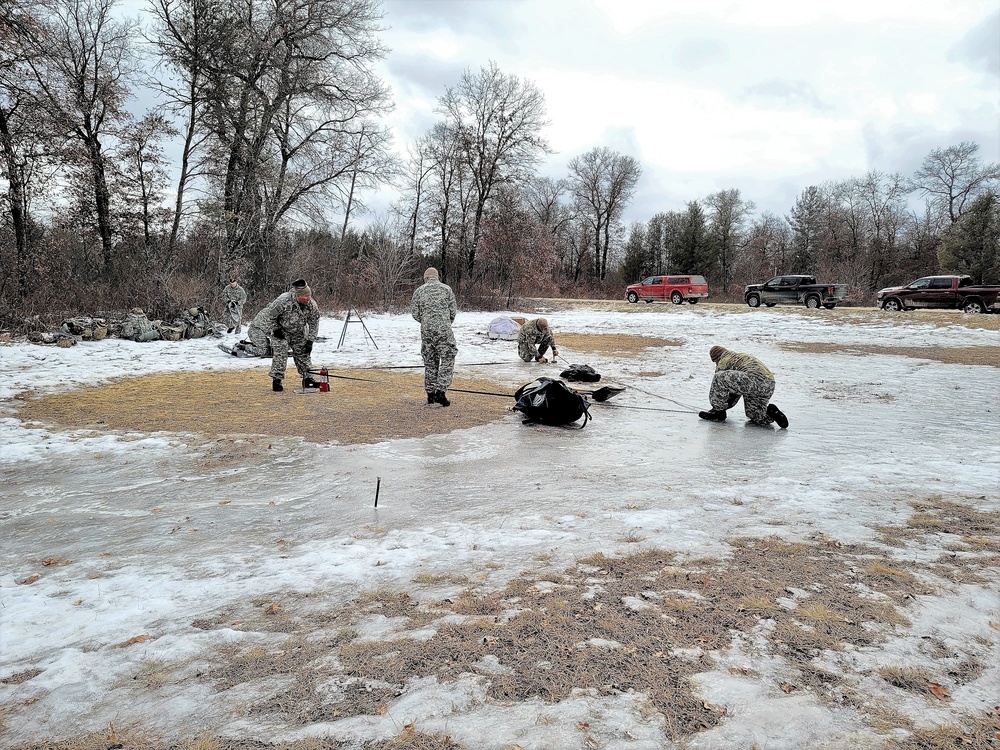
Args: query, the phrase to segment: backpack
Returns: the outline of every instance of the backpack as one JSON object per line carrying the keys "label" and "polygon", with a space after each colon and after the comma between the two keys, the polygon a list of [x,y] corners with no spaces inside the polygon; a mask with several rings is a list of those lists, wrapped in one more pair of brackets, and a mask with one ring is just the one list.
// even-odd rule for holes
{"label": "backpack", "polygon": [[602,376],[594,370],[591,366],[584,364],[571,364],[567,369],[560,373],[560,377],[572,382],[599,382]]}
{"label": "backpack", "polygon": [[516,401],[513,409],[524,414],[523,424],[539,423],[551,426],[562,426],[571,424],[583,417],[582,429],[590,418],[588,401],[585,397],[571,390],[563,381],[541,376],[537,381],[524,385],[515,392],[514,397]]}

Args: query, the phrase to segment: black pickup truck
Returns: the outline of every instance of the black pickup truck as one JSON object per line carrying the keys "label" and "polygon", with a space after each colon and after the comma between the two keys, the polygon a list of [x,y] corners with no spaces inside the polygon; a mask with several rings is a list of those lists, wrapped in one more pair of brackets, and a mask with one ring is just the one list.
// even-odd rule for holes
{"label": "black pickup truck", "polygon": [[964,275],[922,277],[904,287],[890,287],[879,290],[876,295],[877,304],[884,310],[891,311],[911,310],[917,308],[960,309],[967,313],[983,313],[1000,311],[1000,286],[975,285],[970,276]]}
{"label": "black pickup truck", "polygon": [[779,304],[802,304],[809,308],[816,309],[822,306],[828,309],[833,309],[839,303],[847,299],[848,288],[846,284],[817,284],[815,277],[803,275],[786,275],[775,277],[763,284],[747,285],[744,291],[744,300],[751,307],[757,308],[762,304],[769,307]]}

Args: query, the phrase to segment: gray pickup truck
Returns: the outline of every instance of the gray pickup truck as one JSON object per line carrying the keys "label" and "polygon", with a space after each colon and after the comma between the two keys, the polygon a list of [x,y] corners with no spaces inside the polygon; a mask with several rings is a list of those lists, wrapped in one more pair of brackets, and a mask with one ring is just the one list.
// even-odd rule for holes
{"label": "gray pickup truck", "polygon": [[780,304],[801,304],[812,309],[824,308],[831,309],[847,299],[848,288],[847,284],[817,284],[815,277],[803,275],[776,276],[763,284],[746,285],[744,292],[744,301],[751,307],[755,308],[763,304],[768,307]]}

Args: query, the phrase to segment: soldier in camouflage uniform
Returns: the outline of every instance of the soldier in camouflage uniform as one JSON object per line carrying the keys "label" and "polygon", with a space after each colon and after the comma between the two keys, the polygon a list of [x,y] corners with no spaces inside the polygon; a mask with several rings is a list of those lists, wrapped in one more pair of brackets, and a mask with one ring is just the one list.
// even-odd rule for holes
{"label": "soldier in camouflage uniform", "polygon": [[243,307],[247,299],[246,291],[238,284],[238,279],[234,277],[227,286],[223,289],[223,300],[226,304],[227,312],[227,333],[233,333],[240,334],[242,326],[242,319]]}
{"label": "soldier in camouflage uniform", "polygon": [[553,358],[557,357],[558,353],[552,332],[545,317],[527,322],[521,326],[518,335],[518,353],[523,361],[544,363],[548,361],[544,355],[551,346]]}
{"label": "soldier in camouflage uniform", "polygon": [[130,339],[137,342],[145,342],[155,340],[160,337],[154,323],[148,319],[141,308],[133,308],[121,325],[119,332],[120,337]]}
{"label": "soldier in camouflage uniform", "polygon": [[271,351],[272,363],[269,374],[272,379],[272,391],[282,391],[288,356],[291,352],[297,371],[302,379],[303,388],[318,387],[318,383],[311,378],[311,352],[318,333],[319,311],[308,286],[304,280],[300,279],[294,282],[291,290],[280,295],[257,315],[248,330],[249,342],[241,342],[236,346],[250,356],[267,356],[261,352]]}
{"label": "soldier in camouflage uniform", "polygon": [[748,354],[732,352],[720,346],[713,346],[710,351],[710,359],[716,363],[716,371],[711,386],[709,396],[712,410],[699,412],[700,418],[712,421],[725,421],[727,409],[734,407],[742,396],[746,415],[752,423],[762,426],[768,426],[774,422],[782,429],[787,428],[788,420],[776,405],[768,404],[775,388],[775,378],[769,369],[759,360]]}
{"label": "soldier in camouflage uniform", "polygon": [[425,367],[425,387],[428,404],[438,403],[445,407],[451,405],[446,393],[452,380],[457,347],[451,326],[457,313],[457,303],[451,288],[440,282],[438,271],[432,267],[424,272],[424,284],[415,291],[411,301],[411,316],[421,324],[421,353]]}

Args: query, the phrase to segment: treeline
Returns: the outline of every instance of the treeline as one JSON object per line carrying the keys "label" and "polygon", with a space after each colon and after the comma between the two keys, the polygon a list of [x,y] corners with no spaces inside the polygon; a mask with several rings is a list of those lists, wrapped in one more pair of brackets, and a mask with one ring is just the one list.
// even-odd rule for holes
{"label": "treeline", "polygon": [[[424,266],[435,264],[467,305],[502,306],[527,295],[622,297],[623,285],[656,273],[699,273],[709,278],[715,298],[735,298],[744,283],[796,271],[850,284],[856,301],[865,303],[879,286],[939,271],[969,273],[982,282],[1000,281],[1000,166],[981,162],[976,143],[965,142],[930,152],[914,176],[872,172],[861,178],[806,187],[785,216],[762,212],[737,189],[724,190],[626,227],[622,220],[643,174],[637,159],[599,146],[574,158],[561,181],[540,177],[539,168],[550,154],[544,96],[532,82],[502,72],[494,63],[466,72],[436,103],[437,122],[396,158],[382,120],[393,102],[372,68],[383,55],[378,0],[147,0],[141,26],[120,16],[113,0],[8,0],[0,6],[0,152],[4,190],[0,201],[0,318],[10,326],[30,314],[111,311],[140,306],[157,317],[197,303],[213,308],[226,279],[237,274],[258,307],[298,276],[307,277],[324,306],[391,309],[406,301]],[[390,186],[401,196],[389,212],[354,228],[372,191]],[[126,107],[138,91],[153,92],[162,106],[139,117]]]}

